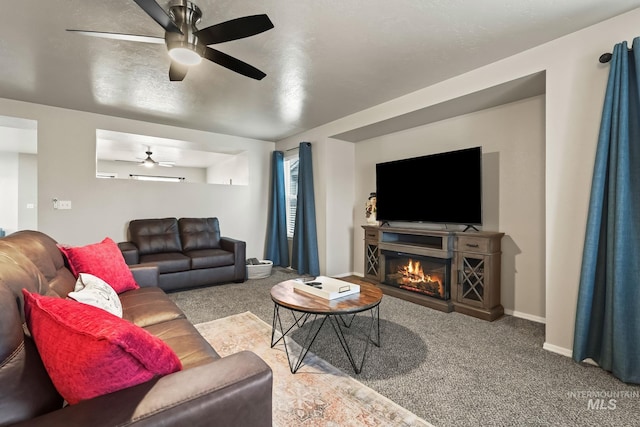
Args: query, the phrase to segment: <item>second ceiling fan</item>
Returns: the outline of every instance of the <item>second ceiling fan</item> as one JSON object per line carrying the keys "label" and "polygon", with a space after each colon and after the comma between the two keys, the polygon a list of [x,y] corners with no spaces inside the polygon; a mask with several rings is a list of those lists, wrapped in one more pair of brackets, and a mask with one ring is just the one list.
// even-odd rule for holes
{"label": "second ceiling fan", "polygon": [[173,167],[176,163],[172,161],[157,161],[152,158],[153,153],[150,146],[145,152],[146,156],[145,158],[139,158],[135,161],[127,160],[115,160],[120,162],[135,163],[141,166],[144,166],[150,168],[157,166],[168,167]]}
{"label": "second ceiling fan", "polygon": [[202,13],[198,6],[187,0],[174,0],[169,5],[169,10],[165,11],[155,0],[133,0],[165,30],[165,38],[151,36],[117,33],[67,29],[70,31],[91,36],[140,42],[166,44],[171,61],[169,72],[170,81],[182,81],[185,77],[190,66],[199,64],[203,58],[243,75],[258,80],[264,78],[266,74],[249,64],[210,47],[209,45],[240,39],[255,35],[275,27],[266,14],[246,16],[227,21],[201,29],[196,27],[202,17]]}

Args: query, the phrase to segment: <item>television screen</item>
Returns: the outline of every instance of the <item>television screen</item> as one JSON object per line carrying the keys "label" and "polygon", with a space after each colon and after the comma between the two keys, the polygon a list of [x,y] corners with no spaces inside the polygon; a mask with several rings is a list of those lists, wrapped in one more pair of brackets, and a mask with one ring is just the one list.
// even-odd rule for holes
{"label": "television screen", "polygon": [[482,151],[481,146],[465,149],[376,164],[376,219],[380,221],[397,221],[476,225],[482,225]]}

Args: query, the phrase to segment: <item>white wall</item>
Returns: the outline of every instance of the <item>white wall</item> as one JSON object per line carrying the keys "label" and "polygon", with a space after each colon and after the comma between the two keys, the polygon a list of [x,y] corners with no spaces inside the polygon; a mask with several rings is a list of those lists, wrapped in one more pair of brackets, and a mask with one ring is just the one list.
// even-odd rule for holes
{"label": "white wall", "polygon": [[242,153],[235,155],[225,155],[221,161],[217,162],[212,166],[206,169],[205,178],[205,182],[218,184],[241,185],[248,185],[249,181],[249,169],[247,153]]}
{"label": "white wall", "polygon": [[18,198],[17,202],[18,210],[18,229],[37,229],[37,204],[38,200],[37,193],[37,154],[21,153],[18,156]]}
{"label": "white wall", "polygon": [[[603,99],[609,67],[598,63],[598,57],[605,52],[611,52],[614,45],[623,40],[630,41],[637,36],[640,19],[640,8],[630,12],[508,58],[349,116],[279,142],[276,148],[284,149],[299,141],[306,140],[319,145],[326,144],[329,136],[344,132],[449,100],[525,76],[544,71],[546,75],[544,180],[544,228],[530,231],[544,234],[544,267],[546,335],[544,348],[570,356],[572,351],[576,304],[592,171]],[[355,229],[351,236],[331,236],[333,240],[324,242],[327,247],[362,244]],[[344,182],[344,191],[353,191],[355,195],[352,205],[355,213],[361,210],[367,194],[359,194],[354,182],[352,189]],[[328,154],[322,161],[330,162],[341,160],[342,152]],[[518,259],[531,260],[541,255],[522,252]],[[320,215],[327,215],[327,201],[321,198]],[[518,219],[520,229],[525,229],[529,216]],[[353,223],[353,218],[344,217],[341,221],[345,224]],[[326,253],[321,253],[321,264],[327,262]],[[316,175],[319,181],[325,178],[319,170]],[[534,270],[541,267],[531,264]],[[363,262],[354,258],[354,263]],[[501,181],[500,186],[509,184]],[[498,227],[502,226],[502,216]]]}
{"label": "white wall", "polygon": [[[125,240],[127,222],[137,218],[218,216],[222,235],[247,241],[247,256],[263,257],[268,201],[268,181],[264,177],[269,176],[270,156],[275,144],[268,142],[155,124],[8,100],[0,98],[0,115],[32,119],[38,121],[38,229],[50,235],[60,243],[78,245],[96,242],[108,236],[117,241]],[[96,129],[105,129],[188,141],[203,142],[214,146],[249,151],[249,186],[144,182],[127,180],[109,180],[95,178],[96,140]],[[54,210],[51,200],[55,198],[72,201],[72,210]]]}
{"label": "white wall", "polygon": [[317,150],[322,157],[318,166],[325,178],[318,187],[321,191],[321,199],[325,200],[325,209],[319,216],[322,221],[319,230],[323,231],[324,238],[319,239],[321,243],[319,247],[325,259],[324,270],[326,275],[337,276],[353,270],[354,261],[353,254],[354,245],[362,246],[361,242],[351,240],[339,245],[335,245],[331,242],[340,242],[345,235],[354,235],[354,221],[344,221],[344,218],[354,218],[354,211],[353,200],[357,197],[352,184],[358,179],[353,166],[355,148],[354,144],[328,138],[322,149]]}

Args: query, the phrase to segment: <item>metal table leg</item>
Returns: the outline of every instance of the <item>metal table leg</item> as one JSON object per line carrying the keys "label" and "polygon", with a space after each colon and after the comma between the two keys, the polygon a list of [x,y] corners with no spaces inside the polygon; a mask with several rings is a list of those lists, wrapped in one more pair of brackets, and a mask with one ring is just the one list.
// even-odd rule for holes
{"label": "metal table leg", "polygon": [[[293,323],[285,330],[283,326],[280,311],[280,306],[274,303],[274,310],[272,328],[271,347],[273,348],[281,339],[284,345],[291,372],[295,374],[301,366],[302,362],[315,340],[320,330],[328,318],[356,374],[361,372],[369,346],[372,343],[379,348],[381,344],[380,335],[379,310],[379,304],[369,310],[371,318],[366,339],[366,343],[362,358],[359,364],[356,363],[349,345],[344,334],[343,326],[349,329],[356,314],[348,316],[342,315],[325,315],[305,313],[297,317],[293,310],[286,310],[290,311],[294,319]],[[303,327],[311,316],[314,322],[321,316],[322,320],[318,326],[312,326],[307,333],[301,347],[300,353],[296,359],[292,359],[292,355],[286,340],[285,336],[291,332],[294,327]],[[276,339],[276,331],[278,327],[282,335]],[[344,318],[349,318],[347,322]]]}
{"label": "metal table leg", "polygon": [[[359,365],[356,362],[353,356],[351,349],[345,336],[341,323],[345,328],[349,328],[355,316],[355,314],[349,319],[349,323],[345,322],[344,317],[339,315],[333,316],[329,316],[331,324],[332,325],[337,337],[345,352],[356,374],[360,373],[362,369],[370,343],[372,343],[379,348],[380,346],[379,305],[377,305],[369,310],[371,318],[369,325],[369,330],[366,336],[366,344]],[[371,336],[375,334],[376,339],[374,340]]]}
{"label": "metal table leg", "polygon": [[[281,340],[283,342],[291,373],[295,374],[301,366],[306,355],[311,347],[328,316],[306,313],[298,318],[292,310],[291,312],[294,318],[293,324],[285,331],[283,327],[279,307],[276,303],[274,310],[274,316],[272,332],[271,348]],[[290,352],[289,346],[285,337],[295,326],[302,327],[312,315],[314,323],[318,317],[322,317],[322,321],[320,322],[319,326],[310,328],[301,346],[300,353],[296,359],[292,359],[292,355]],[[275,338],[276,324],[280,329],[282,336],[275,340]]]}

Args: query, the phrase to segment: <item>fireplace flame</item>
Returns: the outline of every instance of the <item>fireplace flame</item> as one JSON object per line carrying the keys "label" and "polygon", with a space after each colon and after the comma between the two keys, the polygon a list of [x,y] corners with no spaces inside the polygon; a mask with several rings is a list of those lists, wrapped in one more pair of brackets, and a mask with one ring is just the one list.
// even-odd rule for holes
{"label": "fireplace flame", "polygon": [[437,288],[440,295],[444,296],[444,289],[442,283],[442,278],[436,275],[426,274],[424,272],[420,262],[409,259],[409,261],[406,265],[399,267],[398,271],[402,276],[402,285],[409,286],[416,288],[422,288],[426,285],[429,288]]}

